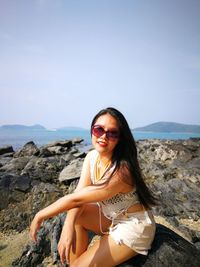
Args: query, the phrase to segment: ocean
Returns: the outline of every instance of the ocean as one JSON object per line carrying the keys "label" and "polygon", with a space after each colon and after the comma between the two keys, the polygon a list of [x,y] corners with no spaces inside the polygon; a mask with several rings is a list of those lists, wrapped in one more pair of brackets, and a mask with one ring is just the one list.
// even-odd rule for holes
{"label": "ocean", "polygon": [[[91,146],[91,139],[89,130],[84,130],[50,131],[25,131],[21,132],[17,131],[10,131],[6,133],[0,132],[0,147],[5,147],[3,146],[11,145],[15,151],[16,150],[24,146],[27,142],[32,141],[39,147],[44,145],[50,142],[55,141],[67,140],[75,138],[80,138],[84,139],[83,146]],[[155,132],[142,132],[136,131],[132,133],[135,139],[135,140],[148,139],[166,139],[171,140],[184,139],[188,139],[192,137],[196,138],[200,138],[200,134],[188,133],[171,133],[159,132],[161,133]]]}

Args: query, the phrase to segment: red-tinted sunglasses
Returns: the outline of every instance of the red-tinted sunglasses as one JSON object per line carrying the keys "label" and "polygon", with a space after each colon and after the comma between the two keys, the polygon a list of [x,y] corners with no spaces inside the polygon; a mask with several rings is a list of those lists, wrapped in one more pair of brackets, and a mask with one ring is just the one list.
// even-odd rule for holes
{"label": "red-tinted sunglasses", "polygon": [[119,138],[120,134],[121,133],[117,130],[111,130],[105,131],[103,127],[100,125],[95,125],[93,126],[92,127],[92,134],[97,137],[99,138],[100,137],[105,134],[106,134],[107,139],[111,141],[114,141]]}

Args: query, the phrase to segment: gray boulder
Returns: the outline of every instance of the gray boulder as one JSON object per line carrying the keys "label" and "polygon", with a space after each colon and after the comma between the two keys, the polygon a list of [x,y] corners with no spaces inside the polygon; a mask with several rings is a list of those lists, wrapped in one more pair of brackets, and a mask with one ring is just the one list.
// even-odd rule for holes
{"label": "gray boulder", "polygon": [[31,141],[27,143],[23,146],[23,148],[17,151],[14,155],[14,157],[23,157],[28,156],[37,155],[39,154],[39,150],[33,141]]}
{"label": "gray boulder", "polygon": [[55,141],[51,142],[44,146],[48,148],[50,147],[54,147],[59,146],[68,148],[68,149],[72,147],[73,146],[73,142],[71,140],[68,140],[64,141]]}
{"label": "gray boulder", "polygon": [[29,162],[30,158],[29,156],[23,156],[25,157],[13,158],[10,160],[5,163],[7,164],[5,164],[0,168],[0,172],[11,173],[18,175],[20,175],[22,171],[25,167],[28,162]]}
{"label": "gray boulder", "polygon": [[37,180],[44,182],[51,182],[55,183],[57,180],[57,178],[61,170],[63,165],[61,165],[60,158],[55,156],[53,157],[40,158],[40,157],[33,156],[26,165],[21,173],[27,175],[32,178],[30,179]]}
{"label": "gray boulder", "polygon": [[6,147],[1,147],[0,150],[0,155],[2,155],[8,153],[13,153],[14,151],[12,146],[4,146]]}
{"label": "gray boulder", "polygon": [[29,190],[30,192],[31,184],[31,180],[28,176],[22,175],[23,176],[18,176],[10,174],[5,174],[1,176],[0,183],[0,210],[3,209],[4,209],[11,203],[16,203],[24,200],[25,195]]}
{"label": "gray boulder", "polygon": [[58,178],[60,182],[66,182],[71,180],[76,179],[80,177],[83,163],[84,160],[80,158],[74,160],[72,160],[69,165],[68,165],[63,169],[59,175],[59,178]]}
{"label": "gray boulder", "polygon": [[200,260],[200,252],[194,245],[163,225],[157,224],[156,235],[153,243],[152,248],[149,252],[148,256],[139,255],[120,265],[120,267],[166,267],[195,267],[199,266]]}

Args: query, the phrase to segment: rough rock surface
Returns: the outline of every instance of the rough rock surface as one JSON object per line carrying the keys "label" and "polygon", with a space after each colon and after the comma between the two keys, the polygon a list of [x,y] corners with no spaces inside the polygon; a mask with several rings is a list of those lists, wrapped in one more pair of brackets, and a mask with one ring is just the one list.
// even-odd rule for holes
{"label": "rough rock surface", "polygon": [[0,150],[0,155],[7,154],[5,153],[10,153],[14,152],[13,147],[11,146],[4,146],[6,147],[1,147]]}
{"label": "rough rock surface", "polygon": [[[153,209],[154,214],[165,218],[170,224],[175,229],[185,236],[191,243],[183,239],[168,229],[158,226],[157,231],[157,235],[152,250],[147,258],[142,256],[135,257],[134,261],[122,266],[199,266],[191,265],[199,257],[191,258],[191,249],[196,252],[200,247],[200,139],[191,139],[182,141],[156,140],[141,140],[137,142],[139,157],[141,166],[146,182],[150,188],[159,199],[158,206]],[[36,212],[42,208],[48,205],[63,195],[72,191],[80,174],[81,165],[85,154],[79,150],[79,144],[82,140],[57,141],[39,148],[32,142],[27,143],[21,150],[14,152],[8,151],[0,155],[0,231],[4,233],[15,231],[21,232],[29,226],[31,220]],[[45,231],[40,237],[45,240],[46,249],[40,251],[35,257],[35,263],[28,266],[43,266],[38,263],[44,261],[50,254],[49,246],[56,247],[55,243],[50,242],[49,235],[45,236]],[[60,219],[56,218],[57,221],[47,221],[48,229],[55,228],[54,235],[58,238]],[[190,261],[190,265],[184,265],[183,257],[186,263]],[[20,266],[27,266],[23,262]],[[53,231],[45,229],[49,233]],[[54,251],[54,257],[58,254]],[[159,241],[158,236],[163,240]],[[136,262],[139,258],[140,263]]]}
{"label": "rough rock surface", "polygon": [[59,181],[62,182],[79,178],[80,176],[83,163],[83,159],[79,159],[78,161],[77,159],[72,161],[71,161],[69,165],[68,165],[63,169],[59,175]]}
{"label": "rough rock surface", "polygon": [[[118,265],[120,267],[153,267],[158,266],[167,267],[172,266],[170,267],[184,266],[197,267],[200,261],[200,254],[198,249],[194,245],[172,231],[162,225],[157,225],[156,233],[154,241],[150,250],[148,256],[138,255],[135,257],[122,264]],[[46,222],[44,226],[40,231],[38,237],[38,244],[33,243],[25,248],[20,258],[16,259],[12,265],[15,266],[21,266],[26,267],[33,266],[37,266],[42,263],[47,255],[51,254],[53,264],[56,264],[56,266],[61,266],[57,250],[57,246],[65,217],[64,213],[54,219],[53,222]],[[91,240],[94,235],[91,234]]]}

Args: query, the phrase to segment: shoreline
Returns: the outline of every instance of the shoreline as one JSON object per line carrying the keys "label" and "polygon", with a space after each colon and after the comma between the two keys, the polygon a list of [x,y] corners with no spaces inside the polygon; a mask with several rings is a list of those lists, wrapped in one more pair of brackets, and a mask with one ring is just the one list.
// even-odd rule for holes
{"label": "shoreline", "polygon": [[[7,137],[9,136],[1,136],[0,134],[0,148],[7,146],[12,146],[14,150],[18,150],[22,148],[26,143],[33,141],[38,147],[42,147],[48,144],[48,143],[56,141],[56,140],[61,141],[65,141],[75,139],[83,139],[81,146],[90,146],[91,144],[91,139],[89,134],[85,139],[85,136],[81,136],[73,135],[72,137],[62,136],[57,136],[49,137],[49,136],[45,138],[40,136],[41,137],[33,136],[24,136],[22,135],[17,137],[13,135],[14,136]],[[158,140],[163,141],[170,140],[168,141],[178,140],[182,141],[191,139],[195,138],[200,139],[200,134],[194,134],[186,133],[182,134],[178,133],[164,133],[166,132],[161,133],[149,132],[137,132],[135,135],[133,134],[135,141],[150,140]]]}

